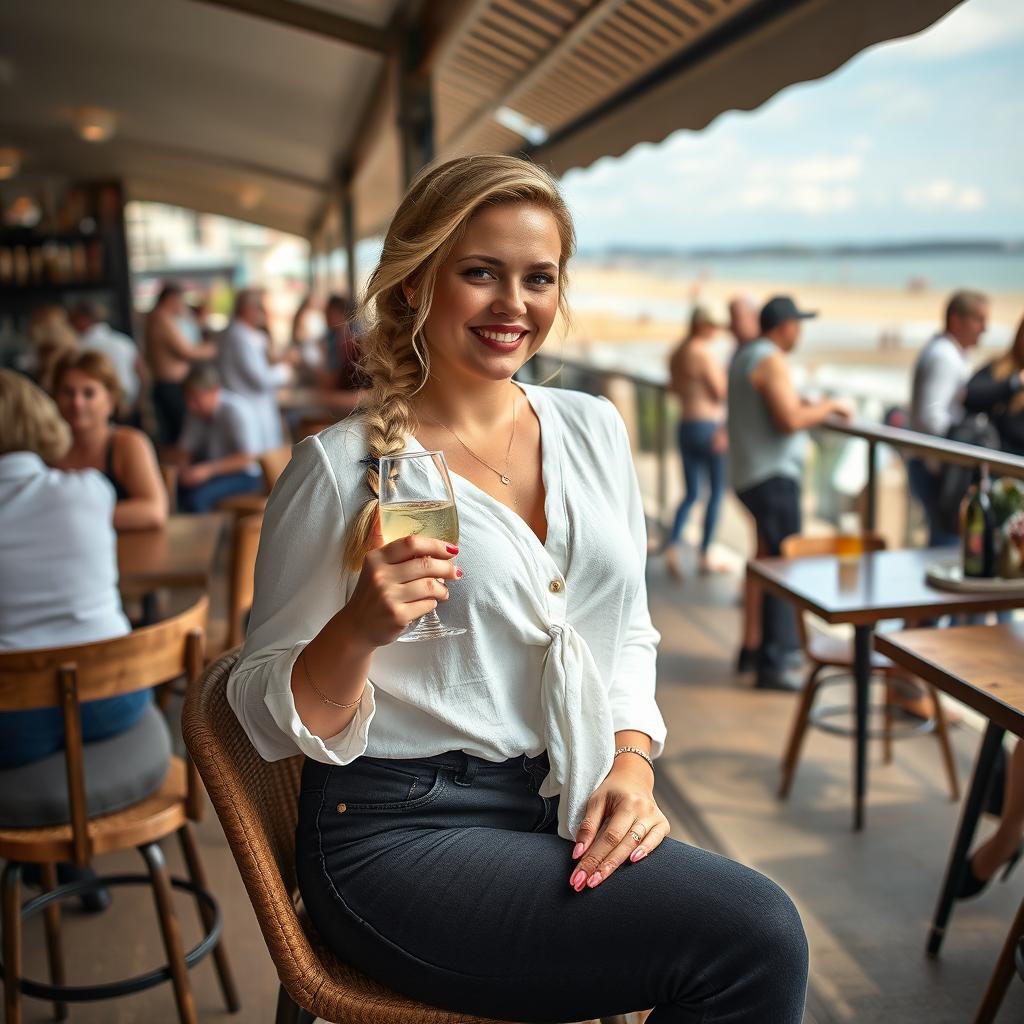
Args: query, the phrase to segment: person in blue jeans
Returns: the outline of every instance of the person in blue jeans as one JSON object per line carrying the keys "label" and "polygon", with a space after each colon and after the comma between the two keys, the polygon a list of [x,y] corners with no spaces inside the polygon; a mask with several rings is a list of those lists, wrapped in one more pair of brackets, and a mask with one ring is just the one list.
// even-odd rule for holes
{"label": "person in blue jeans", "polygon": [[237,495],[259,493],[264,487],[256,457],[261,451],[260,430],[256,414],[247,398],[222,388],[219,372],[212,363],[201,363],[193,367],[184,381],[185,402],[188,412],[179,442],[177,458],[182,467],[179,471],[179,505],[185,512],[202,513],[210,511],[223,499]]}
{"label": "person in blue jeans", "polygon": [[711,347],[717,328],[707,311],[698,305],[693,311],[687,336],[670,356],[670,387],[682,405],[682,420],[678,427],[678,443],[683,465],[685,496],[677,510],[665,551],[667,569],[677,580],[682,578],[679,554],[679,544],[690,514],[700,495],[702,478],[708,478],[710,492],[705,511],[698,569],[704,574],[718,568],[709,556],[724,489],[727,445],[724,426],[727,380],[725,371]]}

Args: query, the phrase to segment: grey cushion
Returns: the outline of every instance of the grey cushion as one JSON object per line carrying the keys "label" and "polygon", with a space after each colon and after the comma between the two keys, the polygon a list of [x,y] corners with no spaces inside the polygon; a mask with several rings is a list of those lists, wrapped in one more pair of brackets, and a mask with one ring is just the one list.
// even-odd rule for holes
{"label": "grey cushion", "polygon": [[[165,719],[152,703],[132,729],[109,738],[83,745],[87,806],[90,817],[117,811],[138,802],[158,790],[167,774],[171,753],[171,738]],[[65,753],[60,751],[45,758],[17,767],[0,770],[0,827],[25,828],[64,824],[70,822]]]}

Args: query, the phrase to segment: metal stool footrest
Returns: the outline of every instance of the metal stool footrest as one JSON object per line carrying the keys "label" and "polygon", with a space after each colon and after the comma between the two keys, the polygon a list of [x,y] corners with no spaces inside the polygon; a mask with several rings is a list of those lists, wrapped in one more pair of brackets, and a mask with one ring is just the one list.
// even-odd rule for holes
{"label": "metal stool footrest", "polygon": [[[139,992],[171,979],[171,968],[166,964],[151,971],[128,979],[96,985],[79,986],[65,985],[60,986],[39,982],[24,978],[19,979],[20,991],[25,995],[43,1000],[61,1002],[83,1002],[105,1000]],[[119,874],[65,884],[25,902],[20,910],[23,921],[35,916],[51,903],[102,888],[126,885],[151,886],[152,880],[148,874]],[[210,893],[183,879],[170,878],[171,887],[189,893],[206,906],[212,914],[212,924],[209,930],[194,948],[185,954],[186,967],[191,968],[210,952],[218,942],[221,932],[221,918],[218,904]],[[0,962],[0,975],[4,968]]]}
{"label": "metal stool footrest", "polygon": [[[823,706],[815,705],[808,715],[808,723],[821,731],[849,738],[856,735],[855,727],[834,723],[831,718],[854,714],[852,704],[832,704]],[[934,716],[927,719],[895,724],[888,733],[884,727],[868,727],[868,735],[869,739],[879,739],[889,735],[892,740],[901,740],[933,732],[937,724]],[[853,676],[846,671],[829,675],[818,682],[819,691],[823,688],[840,684],[850,684]],[[877,717],[885,714],[888,708],[888,704],[875,702],[868,705],[868,718]]]}

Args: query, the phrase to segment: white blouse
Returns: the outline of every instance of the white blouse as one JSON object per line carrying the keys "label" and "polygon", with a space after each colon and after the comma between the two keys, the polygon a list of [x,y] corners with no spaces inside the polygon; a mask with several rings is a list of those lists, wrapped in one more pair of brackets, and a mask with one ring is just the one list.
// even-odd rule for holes
{"label": "white blouse", "polygon": [[[301,753],[322,762],[343,765],[364,754],[384,758],[418,758],[458,749],[493,762],[548,751],[551,768],[541,795],[560,795],[559,834],[573,839],[590,796],[611,769],[615,731],[635,728],[651,737],[654,757],[662,751],[666,730],[655,699],[657,633],[650,622],[645,585],[646,529],[625,425],[610,402],[579,393],[521,385],[540,421],[547,538],[544,544],[518,515],[464,478],[452,473],[460,524],[458,564],[466,575],[449,583],[450,599],[437,608],[442,621],[467,628],[462,636],[418,643],[393,643],[375,650],[363,701],[345,730],[325,740],[311,734],[298,716],[291,693],[291,669],[301,650],[351,597],[357,575],[341,567],[345,527],[365,502],[365,433],[360,417],[352,417],[300,443],[268,502],[256,568],[255,595],[247,639],[228,686],[228,701],[260,754],[269,761]],[[406,451],[423,450],[411,436]]]}

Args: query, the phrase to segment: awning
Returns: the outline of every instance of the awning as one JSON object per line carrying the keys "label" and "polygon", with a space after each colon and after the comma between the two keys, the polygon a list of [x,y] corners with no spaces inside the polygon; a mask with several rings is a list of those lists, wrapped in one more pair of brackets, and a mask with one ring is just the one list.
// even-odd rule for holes
{"label": "awning", "polygon": [[[725,110],[755,108],[788,84],[826,75],[869,45],[924,29],[958,4],[954,0],[350,0],[14,0],[0,6],[0,146],[14,146],[23,154],[23,170],[0,188],[3,194],[54,177],[122,179],[131,198],[156,200],[232,216],[318,239],[321,248],[342,244],[348,211],[356,238],[380,231],[402,193],[408,168],[432,149],[437,159],[480,150],[525,151],[560,173],[662,138],[680,128],[700,129]],[[118,115],[115,138],[95,145],[81,140],[71,128],[75,109],[84,106],[104,107]]]}

